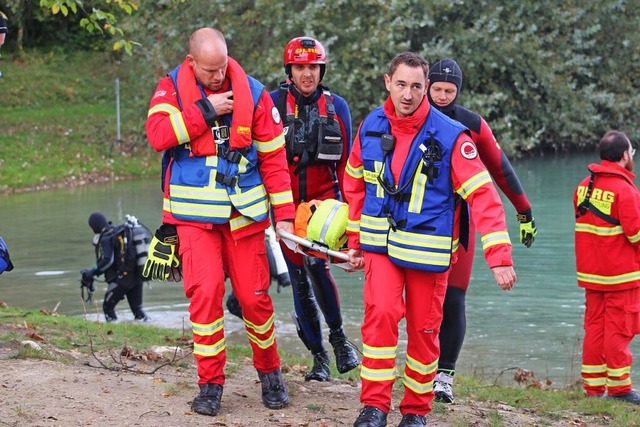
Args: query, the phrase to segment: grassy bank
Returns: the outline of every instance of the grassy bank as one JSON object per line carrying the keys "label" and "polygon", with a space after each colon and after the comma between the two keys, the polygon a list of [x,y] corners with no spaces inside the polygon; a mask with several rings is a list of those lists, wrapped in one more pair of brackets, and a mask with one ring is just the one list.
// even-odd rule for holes
{"label": "grassy bank", "polygon": [[[130,57],[118,62],[106,53],[85,53],[69,54],[58,52],[41,53],[34,51],[25,51],[18,56],[5,53],[0,64],[3,74],[0,80],[0,90],[3,99],[0,108],[3,142],[0,146],[0,192],[18,191],[35,187],[45,187],[58,183],[72,185],[89,180],[101,180],[122,177],[138,177],[159,175],[159,156],[147,145],[144,129],[148,101],[157,81],[152,78],[139,78],[150,73]],[[120,139],[118,139],[116,90],[116,77],[119,81],[120,113]]]}

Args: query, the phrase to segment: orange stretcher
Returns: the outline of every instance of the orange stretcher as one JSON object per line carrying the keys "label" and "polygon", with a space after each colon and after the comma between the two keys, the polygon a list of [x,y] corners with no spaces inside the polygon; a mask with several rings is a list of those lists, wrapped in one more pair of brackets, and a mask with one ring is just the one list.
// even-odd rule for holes
{"label": "orange stretcher", "polygon": [[341,250],[339,251],[330,249],[325,245],[318,243],[288,232],[284,230],[278,230],[278,233],[288,248],[297,253],[308,256],[322,258],[328,261],[332,264],[345,270],[350,271],[354,269],[348,264],[349,257],[346,252]]}

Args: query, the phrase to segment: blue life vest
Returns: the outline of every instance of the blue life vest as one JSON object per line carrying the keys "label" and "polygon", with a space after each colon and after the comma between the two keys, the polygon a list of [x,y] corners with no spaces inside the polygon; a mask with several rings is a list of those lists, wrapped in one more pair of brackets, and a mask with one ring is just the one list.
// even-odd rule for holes
{"label": "blue life vest", "polygon": [[360,243],[363,250],[379,253],[387,253],[391,261],[398,266],[433,272],[444,272],[449,268],[452,254],[457,248],[457,242],[453,242],[455,195],[451,180],[451,155],[456,139],[466,128],[432,108],[425,122],[414,138],[400,175],[400,182],[395,183],[391,170],[392,148],[385,153],[382,142],[383,135],[390,135],[390,124],[381,106],[371,112],[364,121],[359,133],[362,149],[363,170],[365,185],[365,199],[360,221]]}
{"label": "blue life vest", "polygon": [[[217,145],[217,154],[210,156],[192,156],[187,144],[183,144],[172,149],[171,154],[165,154],[163,161],[163,172],[165,172],[170,159],[172,159],[169,183],[169,198],[164,200],[163,209],[171,213],[175,219],[222,224],[229,221],[233,207],[244,216],[256,221],[265,220],[268,215],[268,197],[258,167],[258,151],[254,144],[240,150],[230,150],[228,141]],[[261,83],[247,75],[255,108],[265,87]],[[182,105],[177,85],[178,66],[169,74],[177,91],[176,95],[181,109]],[[221,125],[231,126],[231,114],[225,114],[220,119]],[[199,85],[203,98],[207,98],[204,90]]]}

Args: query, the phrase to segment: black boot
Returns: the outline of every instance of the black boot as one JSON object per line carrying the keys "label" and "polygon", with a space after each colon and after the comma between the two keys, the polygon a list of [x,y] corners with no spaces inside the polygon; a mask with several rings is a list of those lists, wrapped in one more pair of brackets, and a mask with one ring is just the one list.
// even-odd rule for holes
{"label": "black boot", "polygon": [[134,320],[139,321],[145,322],[145,323],[150,321],[151,320],[143,310],[139,310],[135,315]]}
{"label": "black boot", "polygon": [[333,348],[336,360],[336,366],[339,373],[343,374],[359,366],[359,361],[356,353],[353,347],[348,343],[347,338],[342,327],[341,328],[330,331],[329,337],[329,341]]}
{"label": "black boot", "polygon": [[107,323],[117,322],[118,318],[114,310],[109,310],[111,311],[105,311],[105,319]]}
{"label": "black boot", "polygon": [[200,390],[199,394],[193,399],[191,406],[192,411],[200,414],[214,416],[217,414],[220,408],[223,389],[222,385],[218,384],[199,384]]}
{"label": "black boot", "polygon": [[313,366],[309,373],[305,377],[305,381],[330,381],[329,354],[324,350],[313,355]]}
{"label": "black boot", "polygon": [[387,414],[380,409],[376,407],[372,406],[365,406],[360,412],[359,416],[354,423],[354,427],[387,427]]}
{"label": "black boot", "polygon": [[286,407],[288,404],[288,395],[285,383],[282,377],[280,368],[268,373],[257,372],[262,385],[262,401],[265,406],[270,409],[280,409]]}
{"label": "black boot", "polygon": [[423,416],[415,414],[404,414],[401,421],[398,425],[398,427],[421,427],[426,425],[426,418]]}

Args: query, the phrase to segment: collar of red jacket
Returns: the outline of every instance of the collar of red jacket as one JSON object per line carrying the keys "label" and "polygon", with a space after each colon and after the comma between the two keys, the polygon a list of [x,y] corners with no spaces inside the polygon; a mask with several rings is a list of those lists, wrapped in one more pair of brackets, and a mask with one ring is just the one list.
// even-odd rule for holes
{"label": "collar of red jacket", "polygon": [[429,112],[429,103],[426,97],[424,97],[421,103],[415,111],[410,116],[404,117],[398,117],[395,111],[395,107],[390,96],[388,97],[383,106],[384,112],[388,119],[394,132],[411,133],[416,133],[424,122]]}
{"label": "collar of red jacket", "polygon": [[613,162],[606,160],[601,160],[601,163],[597,164],[597,163],[590,164],[588,168],[591,172],[596,173],[604,173],[611,174],[620,175],[625,178],[632,183],[636,176],[634,173],[629,171],[619,164],[615,162]]}
{"label": "collar of red jacket", "polygon": [[[230,149],[244,148],[250,146],[252,142],[252,133],[251,129],[253,120],[253,108],[254,102],[252,97],[248,79],[246,74],[237,61],[228,56],[228,63],[226,73],[226,77],[230,80],[233,93],[234,103],[235,107],[232,116],[232,121],[230,131]],[[190,105],[202,98],[202,94],[196,83],[195,75],[189,61],[185,60],[181,66],[177,78],[177,83],[180,90],[180,96],[182,101],[182,105]],[[210,131],[207,135],[211,136]]]}

